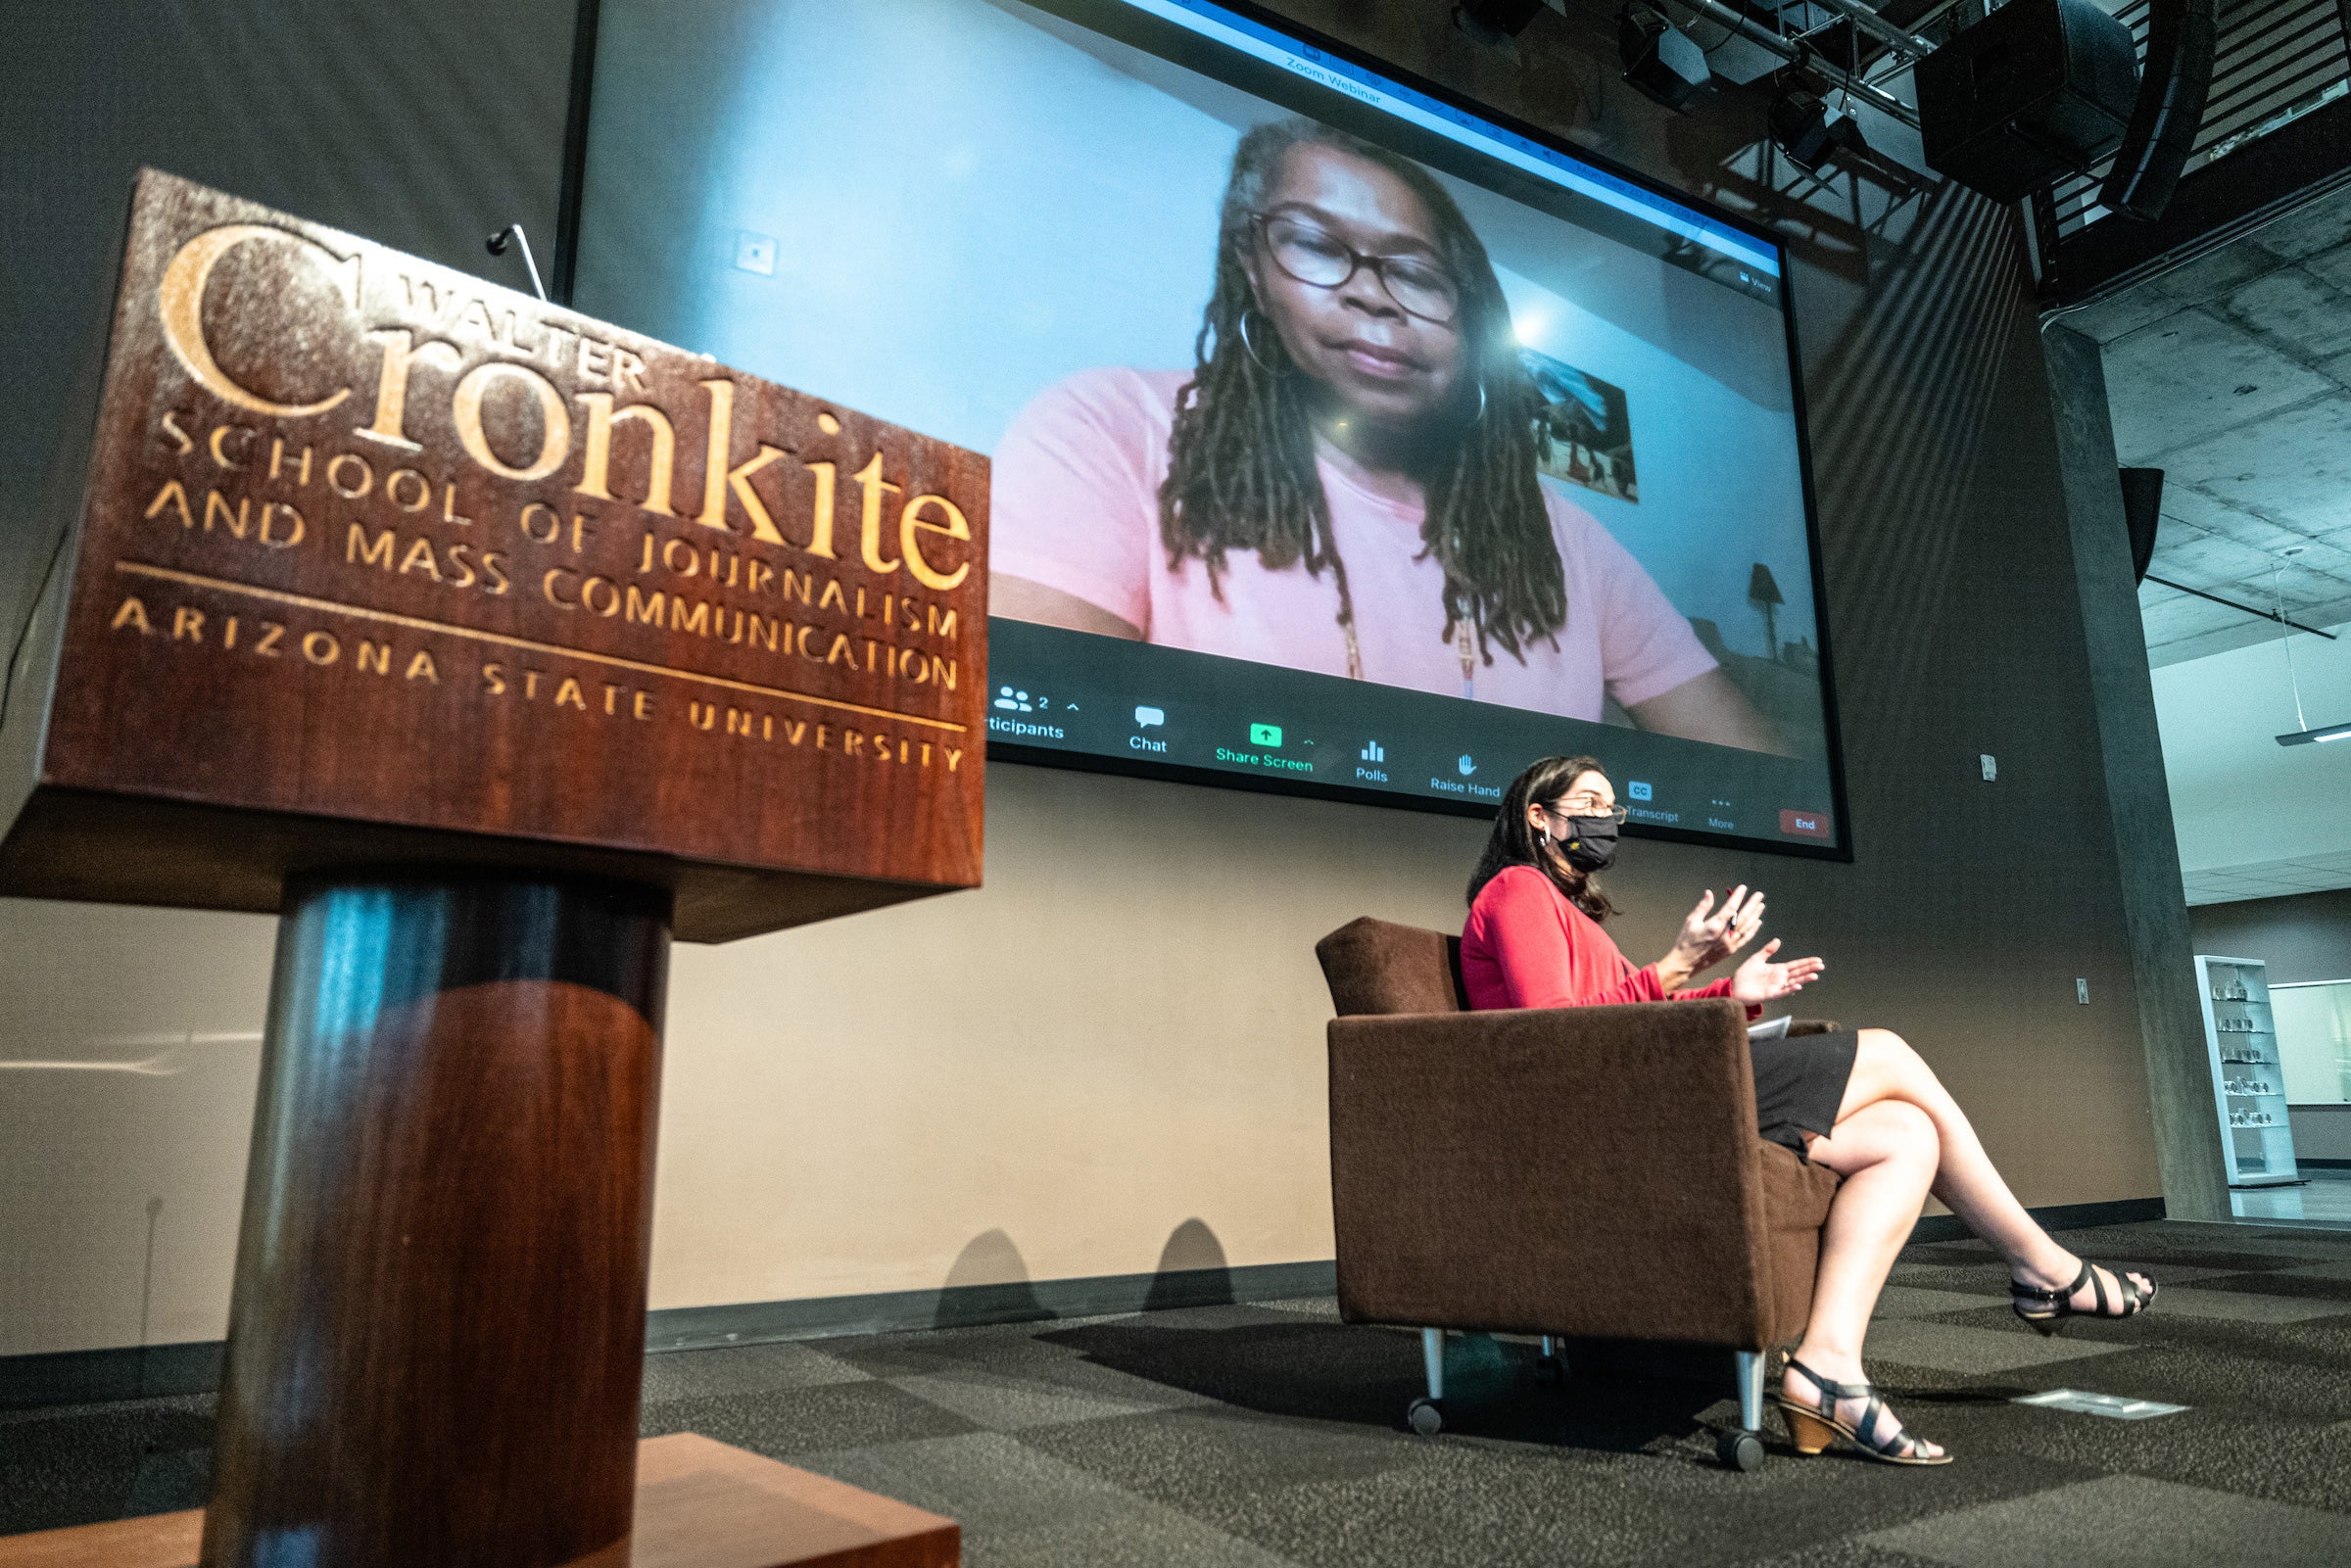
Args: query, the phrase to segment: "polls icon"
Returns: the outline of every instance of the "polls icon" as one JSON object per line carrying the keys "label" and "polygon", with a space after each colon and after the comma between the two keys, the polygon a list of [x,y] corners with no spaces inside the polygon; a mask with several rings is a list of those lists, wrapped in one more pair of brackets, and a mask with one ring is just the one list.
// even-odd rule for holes
{"label": "polls icon", "polygon": [[1134,720],[1138,729],[1145,729],[1156,726],[1165,726],[1166,716],[1163,709],[1155,706],[1137,706],[1133,711]]}

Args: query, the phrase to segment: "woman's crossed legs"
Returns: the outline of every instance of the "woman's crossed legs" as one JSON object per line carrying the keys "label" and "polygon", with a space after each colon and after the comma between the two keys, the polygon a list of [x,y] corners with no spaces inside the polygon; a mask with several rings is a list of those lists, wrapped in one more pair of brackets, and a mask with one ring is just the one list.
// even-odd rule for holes
{"label": "woman's crossed legs", "polygon": [[[2057,1244],[2026,1212],[1989,1159],[1964,1112],[1910,1046],[1891,1030],[1861,1029],[1854,1065],[1833,1132],[1809,1141],[1807,1158],[1845,1177],[1825,1224],[1810,1317],[1795,1357],[1829,1381],[1862,1382],[1861,1347],[1871,1313],[1895,1257],[1908,1238],[1925,1196],[1932,1193],[2004,1257],[2019,1283],[2059,1290],[2081,1274],[2082,1261]],[[1783,1381],[1786,1394],[1799,1404],[1817,1408],[1820,1395],[1811,1379],[1792,1369]],[[2097,1281],[2088,1281],[2070,1300],[2077,1309],[2098,1310]],[[1863,1400],[1838,1401],[1837,1418],[1850,1426],[1864,1415]],[[1899,1425],[1889,1410],[1864,1437],[1882,1444]],[[2111,1271],[2098,1270],[2110,1291],[2115,1283]],[[2152,1293],[2143,1276],[2133,1275],[2143,1292]],[[1928,1455],[1942,1451],[1930,1443],[1920,1445]]]}

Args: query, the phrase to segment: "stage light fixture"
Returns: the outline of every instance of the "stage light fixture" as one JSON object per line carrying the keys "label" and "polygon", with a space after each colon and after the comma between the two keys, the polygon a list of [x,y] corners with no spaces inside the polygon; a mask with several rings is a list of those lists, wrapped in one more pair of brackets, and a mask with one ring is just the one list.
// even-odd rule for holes
{"label": "stage light fixture", "polygon": [[1817,173],[1820,168],[1866,145],[1856,119],[1849,113],[1830,108],[1820,97],[1799,87],[1788,86],[1773,100],[1767,115],[1767,129],[1773,143],[1785,157],[1808,172]]}
{"label": "stage light fixture", "polygon": [[2351,738],[2351,723],[2330,726],[2276,736],[2277,742],[2282,746],[2315,743],[2323,743]]}
{"label": "stage light fixture", "polygon": [[1648,5],[1631,4],[1619,14],[1619,49],[1624,80],[1649,99],[1670,110],[1681,111],[1709,81],[1711,72],[1704,53],[1696,41]]}

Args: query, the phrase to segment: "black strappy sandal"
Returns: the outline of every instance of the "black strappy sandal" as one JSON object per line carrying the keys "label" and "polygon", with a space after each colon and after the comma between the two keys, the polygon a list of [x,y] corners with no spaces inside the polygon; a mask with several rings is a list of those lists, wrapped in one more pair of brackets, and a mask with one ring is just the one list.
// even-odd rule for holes
{"label": "black strappy sandal", "polygon": [[[1882,1443],[1871,1439],[1881,1415],[1888,1409],[1870,1383],[1840,1383],[1823,1377],[1791,1356],[1786,1367],[1808,1378],[1824,1402],[1817,1407],[1805,1407],[1787,1397],[1784,1381],[1776,1402],[1784,1412],[1796,1447],[1801,1454],[1814,1455],[1826,1449],[1836,1436],[1844,1436],[1861,1454],[1883,1462],[1914,1466],[1937,1466],[1951,1462],[1949,1452],[1930,1456],[1924,1452],[1924,1443],[1898,1422]],[[1858,1426],[1848,1426],[1835,1417],[1837,1402],[1854,1398],[1867,1401]]]}
{"label": "black strappy sandal", "polygon": [[[2143,1295],[2126,1270],[2108,1267],[2116,1282],[2118,1299],[2111,1300],[2105,1281],[2096,1266],[2085,1260],[2081,1272],[2071,1284],[2060,1289],[2045,1289],[2011,1280],[2012,1308],[2017,1315],[2043,1337],[2058,1335],[2063,1319],[2076,1315],[2117,1319],[2138,1314],[2155,1301],[2156,1287],[2150,1280]],[[2071,1299],[2086,1283],[2091,1285],[2097,1305],[2095,1310],[2075,1307]]]}

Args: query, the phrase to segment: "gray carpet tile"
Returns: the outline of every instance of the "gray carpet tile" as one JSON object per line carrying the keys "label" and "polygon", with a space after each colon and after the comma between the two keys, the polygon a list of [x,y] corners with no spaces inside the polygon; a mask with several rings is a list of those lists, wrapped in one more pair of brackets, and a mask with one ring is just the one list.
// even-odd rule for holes
{"label": "gray carpet tile", "polygon": [[1975,1292],[1936,1288],[1918,1285],[1890,1283],[1881,1292],[1874,1315],[1879,1319],[1927,1317],[1955,1312],[1979,1310],[1989,1306],[2005,1306],[2007,1299],[1991,1291]]}
{"label": "gray carpet tile", "polygon": [[809,1343],[777,1343],[702,1350],[687,1354],[656,1354],[647,1357],[643,1395],[647,1405],[713,1395],[747,1394],[864,1381],[873,1375]]}
{"label": "gray carpet tile", "polygon": [[2031,1496],[1948,1513],[1863,1538],[1869,1543],[1906,1551],[1952,1568],[2013,1568],[2021,1562],[2070,1563],[2130,1561],[2139,1568],[2213,1568],[2217,1564],[2260,1564],[2262,1568],[2341,1568],[2351,1538],[2344,1516],[2133,1475],[2111,1475]]}
{"label": "gray carpet tile", "polygon": [[[2069,1568],[2351,1561],[2351,1232],[2147,1223],[2069,1234],[2067,1244],[2103,1261],[2146,1267],[2165,1287],[2152,1313],[2126,1322],[2073,1320],[2058,1339],[2038,1338],[2007,1311],[2004,1269],[1978,1244],[1942,1242],[1905,1253],[1865,1347],[1872,1374],[1900,1415],[1958,1458],[1929,1472],[1873,1464],[1844,1449],[1801,1459],[1768,1413],[1764,1469],[1740,1475],[1715,1462],[1715,1436],[1736,1419],[1725,1352],[1575,1341],[1563,1387],[1534,1381],[1535,1346],[1520,1337],[1448,1339],[1445,1432],[1419,1439],[1401,1420],[1419,1388],[1419,1339],[1410,1330],[1341,1325],[1328,1298],[660,1354],[648,1358],[644,1431],[694,1430],[958,1518],[977,1568],[1365,1568],[1585,1564],[1652,1568],[1952,1568],[2062,1561]],[[210,1460],[210,1401],[183,1398],[0,1413],[0,1534],[189,1506],[201,1501]],[[2184,1413],[2135,1423],[2012,1402],[2053,1386],[2184,1404]]]}
{"label": "gray carpet tile", "polygon": [[692,1431],[772,1458],[789,1460],[801,1453],[860,1444],[902,1442],[973,1431],[976,1423],[887,1383],[872,1380],[787,1391],[708,1396],[646,1405],[640,1422],[643,1437]]}

